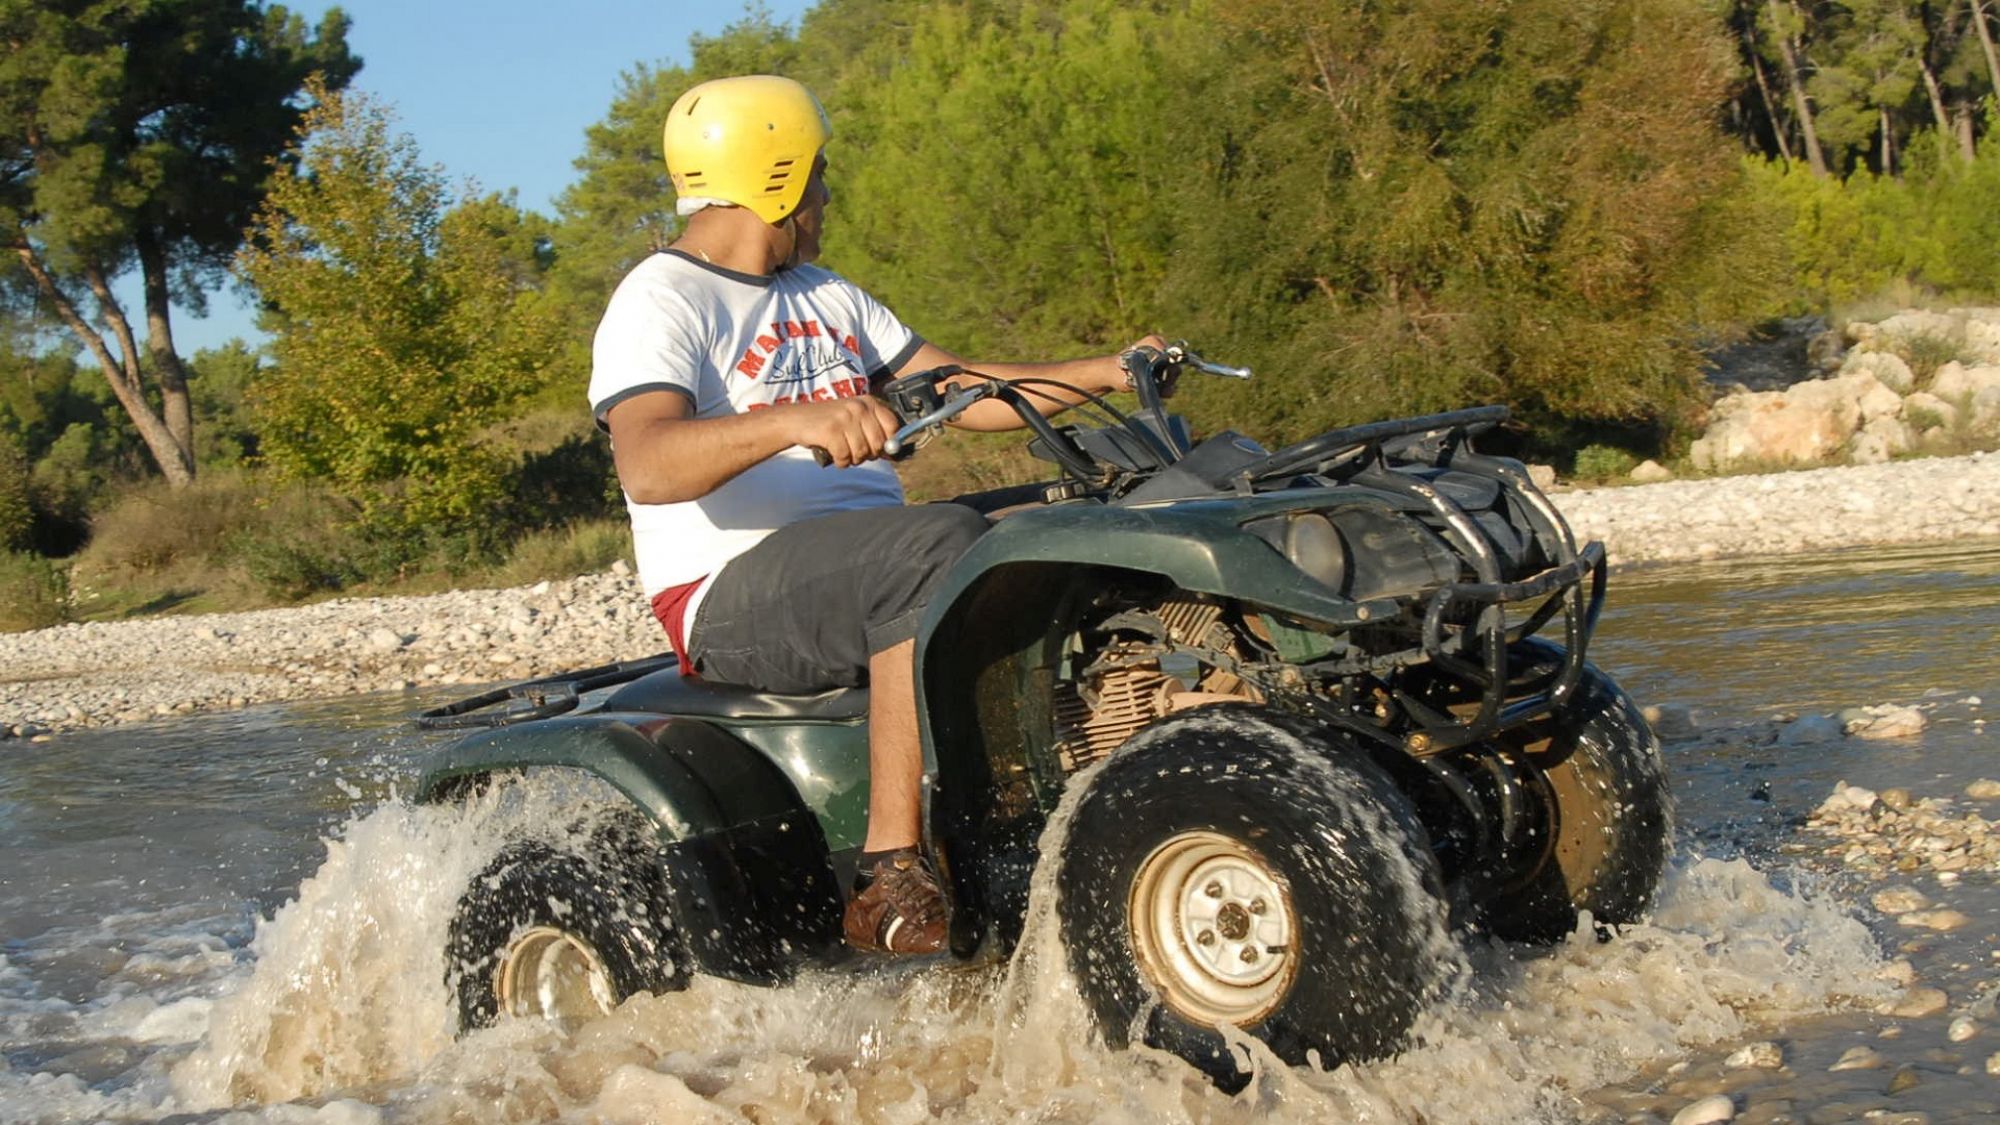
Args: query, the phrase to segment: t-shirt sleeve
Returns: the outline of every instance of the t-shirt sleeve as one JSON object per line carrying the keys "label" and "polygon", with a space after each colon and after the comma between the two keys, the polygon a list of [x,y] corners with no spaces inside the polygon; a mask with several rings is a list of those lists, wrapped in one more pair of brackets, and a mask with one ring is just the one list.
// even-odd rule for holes
{"label": "t-shirt sleeve", "polygon": [[869,293],[850,283],[849,288],[858,309],[860,354],[868,377],[872,380],[891,374],[909,360],[925,342]]}
{"label": "t-shirt sleeve", "polygon": [[610,408],[627,399],[656,390],[682,394],[694,409],[699,409],[699,389],[709,327],[684,296],[664,287],[634,284],[630,278],[614,292],[593,341],[592,372],[588,394],[597,423],[603,427]]}

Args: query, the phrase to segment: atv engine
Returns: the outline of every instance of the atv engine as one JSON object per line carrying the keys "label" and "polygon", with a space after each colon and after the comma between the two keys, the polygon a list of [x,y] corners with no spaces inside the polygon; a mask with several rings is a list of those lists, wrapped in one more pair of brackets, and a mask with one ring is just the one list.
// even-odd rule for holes
{"label": "atv engine", "polygon": [[1243,653],[1242,643],[1215,600],[1182,595],[1150,607],[1126,610],[1111,616],[1083,635],[1110,638],[1074,657],[1083,667],[1055,685],[1053,707],[1056,751],[1064,773],[1073,772],[1106,756],[1140,729],[1172,712],[1221,702],[1262,701],[1262,693],[1231,671]]}

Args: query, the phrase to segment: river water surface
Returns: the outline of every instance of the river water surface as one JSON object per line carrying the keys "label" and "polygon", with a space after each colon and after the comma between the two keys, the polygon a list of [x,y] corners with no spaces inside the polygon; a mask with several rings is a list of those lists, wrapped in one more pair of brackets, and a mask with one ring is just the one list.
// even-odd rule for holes
{"label": "river water surface", "polygon": [[[1972,916],[1964,930],[1915,936],[1868,906],[1874,887],[1801,843],[1800,823],[1839,781],[1947,798],[1996,819],[2000,808],[1961,797],[1969,781],[2000,777],[2000,756],[1981,716],[2000,699],[2000,543],[1953,546],[1620,573],[1592,657],[1643,702],[1688,708],[1701,735],[1668,745],[1678,802],[1676,858],[1654,918],[1608,943],[1579,939],[1550,951],[1476,948],[1469,986],[1421,1025],[1418,1045],[1395,1060],[1325,1072],[1270,1067],[1237,1098],[1217,1094],[1174,1060],[1144,1050],[1112,1054],[1092,1043],[1045,918],[1035,919],[1012,967],[813,980],[776,992],[701,980],[685,994],[637,999],[571,1034],[518,1025],[455,1040],[439,949],[456,895],[508,838],[549,819],[540,793],[510,792],[472,810],[415,809],[402,799],[431,740],[400,727],[409,697],[265,707],[0,746],[0,1121],[850,1121],[1665,1121],[1702,1095],[1728,1094],[1740,1121],[1989,1120],[2000,1115],[2000,1067],[2000,896],[1993,871],[1970,871],[1950,887],[1918,875],[1906,881]],[[1914,738],[1773,745],[1771,733],[1796,716],[1883,702],[1919,705],[1930,721]],[[1899,957],[1949,998],[1945,1012],[1914,1019],[1875,1013],[1900,992],[1879,974]],[[1762,1039],[1779,1045],[1783,1068],[1730,1067],[1729,1054]],[[1828,1070],[1854,1046],[1869,1046],[1877,1066]]]}

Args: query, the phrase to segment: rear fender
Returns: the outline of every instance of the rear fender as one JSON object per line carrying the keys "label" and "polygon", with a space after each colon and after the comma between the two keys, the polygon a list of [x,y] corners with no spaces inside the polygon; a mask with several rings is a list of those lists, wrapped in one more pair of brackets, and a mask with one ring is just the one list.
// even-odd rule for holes
{"label": "rear fender", "polygon": [[582,770],[617,788],[653,824],[673,915],[694,959],[710,974],[759,984],[787,980],[802,957],[838,942],[842,900],[819,822],[778,767],[726,730],[700,720],[619,713],[596,713],[527,723],[475,734],[449,748],[420,781],[417,800],[427,803],[451,800],[498,775],[556,768]]}

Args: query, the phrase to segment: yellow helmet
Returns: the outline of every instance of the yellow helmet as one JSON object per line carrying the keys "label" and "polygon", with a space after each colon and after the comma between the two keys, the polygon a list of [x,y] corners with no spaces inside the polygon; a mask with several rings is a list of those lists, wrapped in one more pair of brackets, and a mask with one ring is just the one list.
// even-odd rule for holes
{"label": "yellow helmet", "polygon": [[722,200],[745,207],[774,225],[795,212],[801,200],[818,154],[832,134],[819,101],[800,83],[780,76],[752,75],[714,80],[697,85],[681,95],[668,113],[663,140],[665,160],[677,195]]}

